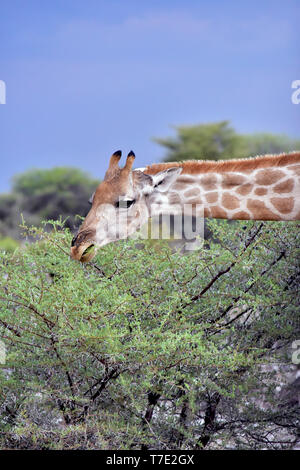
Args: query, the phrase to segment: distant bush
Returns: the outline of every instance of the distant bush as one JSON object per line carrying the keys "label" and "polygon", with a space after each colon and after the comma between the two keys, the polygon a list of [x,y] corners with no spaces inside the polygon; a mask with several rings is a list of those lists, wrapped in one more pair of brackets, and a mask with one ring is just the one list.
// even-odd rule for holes
{"label": "distant bush", "polygon": [[26,234],[39,240],[11,254],[0,253],[0,338],[7,347],[7,363],[0,368],[0,448],[71,449],[175,449],[220,448],[251,449],[292,448],[297,440],[299,417],[295,403],[284,399],[278,388],[285,389],[286,373],[294,369],[287,349],[294,339],[299,339],[299,247],[296,223],[269,223],[239,222],[232,224],[210,221],[210,229],[219,243],[211,242],[209,248],[191,252],[185,256],[172,252],[166,243],[138,242],[130,240],[104,246],[91,264],[83,265],[70,259],[69,252],[71,233],[54,221],[51,233],[31,227]]}
{"label": "distant bush", "polygon": [[12,191],[10,194],[4,194],[0,195],[0,235],[20,239],[20,233],[21,213],[29,223],[35,225],[40,225],[41,221],[51,219],[56,220],[62,217],[66,220],[65,226],[74,230],[80,225],[80,221],[75,215],[85,216],[90,209],[89,200],[99,183],[99,181],[91,177],[79,169],[68,167],[59,167],[50,169],[33,169],[25,172],[14,177]]}
{"label": "distant bush", "polygon": [[10,237],[0,237],[0,251],[11,252],[12,252],[17,248],[19,247],[19,243],[17,241]]}

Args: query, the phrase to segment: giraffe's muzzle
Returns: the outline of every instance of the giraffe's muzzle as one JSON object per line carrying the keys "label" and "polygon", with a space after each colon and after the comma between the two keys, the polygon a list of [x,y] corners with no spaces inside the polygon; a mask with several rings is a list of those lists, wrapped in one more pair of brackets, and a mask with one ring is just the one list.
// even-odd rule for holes
{"label": "giraffe's muzzle", "polygon": [[88,262],[94,257],[96,253],[96,249],[93,235],[95,235],[90,231],[79,232],[72,240],[71,245],[70,255],[72,259],[77,260],[83,262]]}

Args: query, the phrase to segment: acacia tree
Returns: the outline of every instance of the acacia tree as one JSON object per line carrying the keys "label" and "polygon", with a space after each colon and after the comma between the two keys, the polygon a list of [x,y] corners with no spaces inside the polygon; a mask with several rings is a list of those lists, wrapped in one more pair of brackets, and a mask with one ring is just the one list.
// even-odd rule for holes
{"label": "acacia tree", "polygon": [[262,222],[218,223],[212,220],[208,223],[214,236],[208,247],[183,256],[161,241],[124,241],[103,247],[91,264],[83,265],[69,259],[70,232],[55,221],[51,233],[35,228],[26,229],[27,236],[37,236],[38,241],[18,250],[11,256],[1,254],[0,301],[0,339],[6,344],[7,358],[0,371],[0,440],[2,448],[187,449],[285,449],[294,447],[298,439],[299,416],[297,400],[289,393],[287,373],[293,371],[289,347],[299,336],[299,256],[298,223]]}
{"label": "acacia tree", "polygon": [[287,136],[267,133],[241,134],[237,133],[228,121],[188,126],[175,126],[176,137],[156,138],[153,140],[167,149],[166,161],[179,161],[193,159],[215,160],[237,158],[242,158],[259,155],[293,151],[300,148],[300,139],[294,139]]}
{"label": "acacia tree", "polygon": [[35,169],[29,170],[14,177],[11,193],[0,195],[0,236],[10,236],[16,239],[21,239],[19,226],[21,222],[21,213],[30,224],[39,225],[41,221],[51,219],[55,220],[60,217],[67,218],[65,225],[73,230],[79,225],[79,220],[69,214],[77,214],[80,216],[85,216],[89,209],[89,200],[91,195],[95,190],[99,182],[77,168],[67,167],[58,167],[49,169]]}

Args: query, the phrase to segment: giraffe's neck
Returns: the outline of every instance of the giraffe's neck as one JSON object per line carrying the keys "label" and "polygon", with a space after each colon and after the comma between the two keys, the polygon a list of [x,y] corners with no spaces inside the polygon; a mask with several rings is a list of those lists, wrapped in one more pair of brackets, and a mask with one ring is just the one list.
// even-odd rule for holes
{"label": "giraffe's neck", "polygon": [[166,193],[155,193],[150,200],[152,208],[151,215],[174,212],[174,207],[181,208],[192,207],[193,214],[216,218],[230,219],[279,220],[300,220],[300,152],[275,156],[267,156],[241,160],[233,160],[221,162],[204,161],[158,164],[147,167],[145,173],[154,174],[167,168],[181,165],[183,171],[176,181]]}

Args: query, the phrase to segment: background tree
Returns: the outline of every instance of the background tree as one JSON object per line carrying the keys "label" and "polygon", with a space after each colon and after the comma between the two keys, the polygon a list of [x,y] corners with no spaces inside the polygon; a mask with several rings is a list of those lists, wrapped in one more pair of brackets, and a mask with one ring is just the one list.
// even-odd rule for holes
{"label": "background tree", "polygon": [[[12,190],[9,194],[0,194],[0,248],[10,249],[14,246],[13,239],[21,240],[19,225],[21,221],[21,212],[28,224],[39,225],[42,220],[56,220],[60,217],[66,219],[66,226],[75,232],[81,222],[77,215],[84,217],[89,209],[88,201],[99,182],[77,168],[62,167],[50,169],[38,169],[30,170],[14,177],[13,181]],[[239,134],[230,126],[228,120],[215,123],[176,127],[177,137],[154,140],[169,150],[164,160],[173,161],[191,159],[211,159],[215,160],[246,157],[269,153],[275,153],[300,149],[300,140],[293,139],[283,135],[276,135],[263,133],[245,135]]]}
{"label": "background tree", "polygon": [[294,139],[289,137],[285,135],[280,135],[268,133],[257,133],[253,134],[243,135],[243,138],[246,144],[247,148],[247,156],[251,156],[268,154],[274,154],[284,152],[295,151],[300,149],[300,139]]}
{"label": "background tree", "polygon": [[49,169],[33,169],[14,177],[13,181],[12,192],[9,194],[4,194],[0,196],[0,234],[3,236],[11,236],[17,239],[21,238],[19,226],[21,222],[21,212],[25,220],[30,224],[40,224],[41,220],[46,220],[50,219],[55,220],[61,217],[66,220],[66,226],[73,230],[79,225],[80,221],[76,219],[76,215],[85,216],[90,208],[88,201],[91,195],[95,190],[99,182],[88,175],[79,169],[68,167],[60,167]]}
{"label": "background tree", "polygon": [[283,135],[276,135],[264,133],[244,135],[238,133],[229,125],[229,121],[222,121],[215,123],[194,125],[192,126],[176,126],[175,129],[177,134],[175,137],[163,138],[155,138],[154,141],[166,148],[168,151],[164,161],[177,161],[195,159],[215,160],[237,158],[242,158],[269,153],[279,153],[285,151],[300,150],[300,139],[293,139]]}

